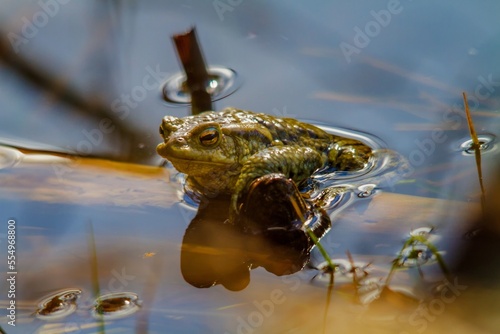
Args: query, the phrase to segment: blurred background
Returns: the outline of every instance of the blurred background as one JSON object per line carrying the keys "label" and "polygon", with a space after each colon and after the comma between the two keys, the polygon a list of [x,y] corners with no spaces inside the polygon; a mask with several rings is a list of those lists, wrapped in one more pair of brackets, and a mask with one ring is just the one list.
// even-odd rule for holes
{"label": "blurred background", "polygon": [[[218,110],[228,106],[362,132],[408,159],[411,171],[404,180],[383,191],[397,195],[363,216],[361,204],[335,218],[338,225],[325,239],[330,255],[345,258],[348,249],[366,264],[374,262],[387,272],[405,237],[412,229],[437,226],[448,263],[460,263],[463,237],[477,216],[481,193],[463,105],[462,92],[466,92],[477,133],[483,144],[482,173],[493,204],[498,196],[493,184],[498,175],[500,122],[500,45],[499,2],[410,1],[310,1],[306,3],[280,1],[218,0],[211,1],[61,0],[0,0],[0,145],[44,153],[67,153],[78,158],[93,157],[112,162],[134,163],[133,167],[109,167],[97,177],[83,165],[79,166],[88,174],[79,185],[65,184],[76,193],[55,195],[61,188],[47,181],[53,169],[36,165],[10,170],[9,154],[3,152],[0,189],[2,220],[14,216],[19,222],[24,275],[21,281],[25,328],[45,334],[46,324],[30,316],[38,299],[54,290],[77,286],[91,291],[89,277],[74,269],[88,262],[87,223],[93,221],[103,281],[108,282],[123,268],[137,279],[127,289],[138,292],[150,312],[114,327],[124,333],[143,322],[150,323],[150,333],[169,327],[175,332],[282,333],[320,332],[327,283],[310,284],[314,271],[286,281],[258,268],[251,273],[254,281],[244,292],[234,293],[219,287],[200,290],[185,283],[179,272],[179,253],[184,231],[196,213],[178,198],[180,190],[169,178],[174,171],[139,169],[160,166],[163,162],[154,149],[161,140],[157,131],[163,115],[186,116],[191,112],[188,104],[167,102],[163,95],[164,83],[182,72],[171,37],[195,26],[207,65],[232,69],[236,75],[230,95],[213,103]],[[251,316],[259,310],[255,302],[267,301],[274,290],[284,291],[288,307],[274,305],[272,315]],[[492,319],[466,320],[462,332],[490,332],[499,324]],[[449,309],[460,309],[460,304],[452,304],[443,316],[426,322],[426,329],[458,320]],[[87,319],[80,314],[53,333],[64,333],[76,328],[82,333]],[[345,299],[334,307],[359,320],[360,308]],[[388,322],[376,322],[373,332],[398,332],[397,315]],[[330,329],[348,333],[352,329],[332,310]],[[405,321],[407,332],[424,332],[424,326]],[[404,287],[420,286],[418,275],[402,280]],[[158,253],[151,263],[141,257],[145,253]],[[484,252],[470,259],[462,268],[486,256]],[[123,177],[125,184],[107,180],[110,175]],[[295,314],[308,314],[286,324],[281,323]],[[148,199],[148,203],[131,204],[138,195]],[[152,280],[156,290],[154,294],[145,288]],[[33,262],[42,253],[47,261]],[[304,309],[311,305],[317,318]],[[385,218],[393,210],[401,213]],[[129,194],[140,187],[139,195]],[[118,200],[127,192],[127,201]],[[394,310],[382,309],[385,316]]]}
{"label": "blurred background", "polygon": [[[462,112],[462,91],[469,93],[477,129],[482,132],[495,134],[498,128],[498,85],[499,27],[494,18],[498,4],[492,0],[479,6],[452,3],[396,2],[393,9],[388,1],[355,4],[315,1],[305,4],[285,4],[281,2],[236,1],[232,4],[222,1],[87,1],[83,3],[68,1],[4,1],[1,14],[2,44],[1,134],[5,137],[15,137],[78,151],[78,141],[88,140],[84,133],[98,127],[101,112],[106,112],[133,136],[116,139],[120,132],[107,134],[99,145],[92,145],[92,154],[120,156],[146,163],[157,162],[153,149],[159,138],[156,129],[163,114],[186,115],[188,107],[166,105],[161,93],[162,83],[181,70],[171,40],[171,34],[183,32],[195,25],[207,63],[234,69],[244,82],[237,92],[216,104],[217,109],[230,106],[273,114],[283,114],[365,131],[382,138],[392,148],[405,153],[418,148],[414,139],[429,137],[429,132],[435,129],[454,130],[437,149],[448,148],[468,135]],[[82,112],[72,97],[83,99],[90,107]],[[431,154],[428,159],[437,159],[441,154]],[[26,67],[41,75],[36,78]],[[133,158],[127,150],[134,150]]]}

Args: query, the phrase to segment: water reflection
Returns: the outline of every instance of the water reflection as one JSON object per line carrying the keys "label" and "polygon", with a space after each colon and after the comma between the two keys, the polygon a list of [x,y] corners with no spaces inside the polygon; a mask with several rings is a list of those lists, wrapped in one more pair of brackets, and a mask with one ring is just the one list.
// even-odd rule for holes
{"label": "water reflection", "polygon": [[436,257],[428,247],[424,245],[412,245],[405,248],[401,251],[400,257],[397,261],[397,266],[409,267],[413,267],[420,266],[427,263],[431,261],[435,261]]}
{"label": "water reflection", "polygon": [[92,309],[92,313],[95,318],[100,319],[104,319],[108,320],[121,318],[132,314],[139,310],[141,304],[139,298],[137,294],[130,292],[118,292],[116,293],[111,293],[101,296],[95,301]]}
{"label": "water reflection", "polygon": [[305,228],[310,228],[319,239],[331,226],[330,219],[324,210],[314,208],[304,200],[293,182],[278,175],[271,174],[256,180],[252,185],[243,203],[241,214],[235,224],[228,223],[229,197],[217,197],[212,199],[202,198],[196,216],[191,222],[184,235],[181,253],[181,269],[184,279],[193,286],[204,288],[220,284],[231,291],[243,290],[249,283],[251,270],[259,266],[276,275],[290,274],[301,270],[309,260],[309,254],[314,245]]}
{"label": "water reflection", "polygon": [[[75,312],[78,308],[89,311],[84,302],[78,302],[83,290],[78,288],[62,289],[45,297],[40,302],[34,314],[40,320],[52,321],[67,317]],[[93,303],[90,312],[95,319],[102,320],[112,320],[126,317],[136,312],[140,309],[141,303],[137,294],[132,292],[115,292],[99,296]]]}
{"label": "water reflection", "polygon": [[66,289],[50,295],[44,298],[39,304],[37,309],[35,313],[37,318],[45,320],[52,320],[62,318],[67,316],[73,313],[77,308],[77,300],[82,292],[80,289]]}
{"label": "water reflection", "polygon": [[[478,135],[478,140],[480,145],[479,148],[482,154],[486,153],[490,153],[496,150],[497,146],[495,143],[495,136],[490,134],[485,134],[483,135]],[[473,140],[468,138],[461,143],[459,149],[465,155],[470,155],[474,156]]]}

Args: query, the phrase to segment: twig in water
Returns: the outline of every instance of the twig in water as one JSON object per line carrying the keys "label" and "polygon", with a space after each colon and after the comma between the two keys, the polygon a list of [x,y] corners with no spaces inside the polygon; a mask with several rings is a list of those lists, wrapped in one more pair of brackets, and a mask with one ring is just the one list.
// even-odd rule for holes
{"label": "twig in water", "polygon": [[327,263],[329,270],[326,271],[330,273],[330,279],[328,287],[326,304],[325,309],[323,320],[323,333],[326,333],[326,323],[330,302],[331,304],[331,298],[333,290],[334,282],[334,277],[335,271],[337,266],[332,262],[330,257],[319,241],[317,237],[313,231],[308,227],[306,227],[306,231],[313,242],[320,252]]}
{"label": "twig in water", "polygon": [[[95,240],[92,221],[88,221],[88,230],[89,234],[88,239],[88,243],[90,255],[91,275],[91,280],[93,293],[95,300],[100,300],[100,291],[98,269],[97,255],[96,251]],[[100,333],[105,333],[104,320],[101,314],[99,322],[100,324]],[[100,313],[95,313],[98,315]]]}
{"label": "twig in water", "polygon": [[475,153],[475,157],[478,174],[481,191],[481,203],[482,211],[484,214],[485,202],[485,192],[483,183],[481,163],[481,154],[480,150],[481,144],[478,139],[470,113],[466,94],[467,93],[463,92],[464,105],[469,129],[471,137],[473,143],[471,148],[473,148]]}
{"label": "twig in water", "polygon": [[177,34],[172,37],[181,63],[185,72],[187,79],[186,84],[191,96],[191,111],[193,115],[195,115],[205,111],[213,110],[211,96],[207,90],[207,88],[209,81],[209,77],[204,58],[203,56],[197,39],[195,26],[187,32],[183,34]]}

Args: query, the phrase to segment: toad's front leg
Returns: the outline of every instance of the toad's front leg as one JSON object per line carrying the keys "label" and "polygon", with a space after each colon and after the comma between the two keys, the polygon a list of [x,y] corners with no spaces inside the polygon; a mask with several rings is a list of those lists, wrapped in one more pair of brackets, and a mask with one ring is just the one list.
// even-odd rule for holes
{"label": "toad's front leg", "polygon": [[264,175],[275,173],[283,174],[285,177],[289,178],[298,183],[306,179],[316,170],[321,167],[326,163],[327,157],[309,147],[293,146],[274,146],[263,150],[250,157],[243,165],[233,193],[231,199],[230,213],[229,211],[230,222],[234,222],[239,211],[238,204],[240,200],[247,190],[252,181]]}

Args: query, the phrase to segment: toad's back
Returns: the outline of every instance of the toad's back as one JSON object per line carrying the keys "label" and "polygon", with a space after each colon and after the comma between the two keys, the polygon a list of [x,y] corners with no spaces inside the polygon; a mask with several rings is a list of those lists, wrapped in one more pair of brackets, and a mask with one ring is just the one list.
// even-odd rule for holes
{"label": "toad's back", "polygon": [[[369,152],[370,148],[355,140],[337,136],[328,133],[315,126],[297,120],[292,118],[280,118],[270,115],[231,108],[227,108],[220,112],[210,112],[198,115],[185,117],[179,125],[178,129],[182,129],[184,124],[187,128],[191,128],[195,125],[211,122],[217,122],[222,128],[234,126],[244,126],[248,129],[253,125],[267,128],[273,139],[273,144],[306,146],[325,153],[330,149],[343,147],[346,145],[353,145],[357,146],[364,151]],[[351,169],[357,169],[356,167]]]}

